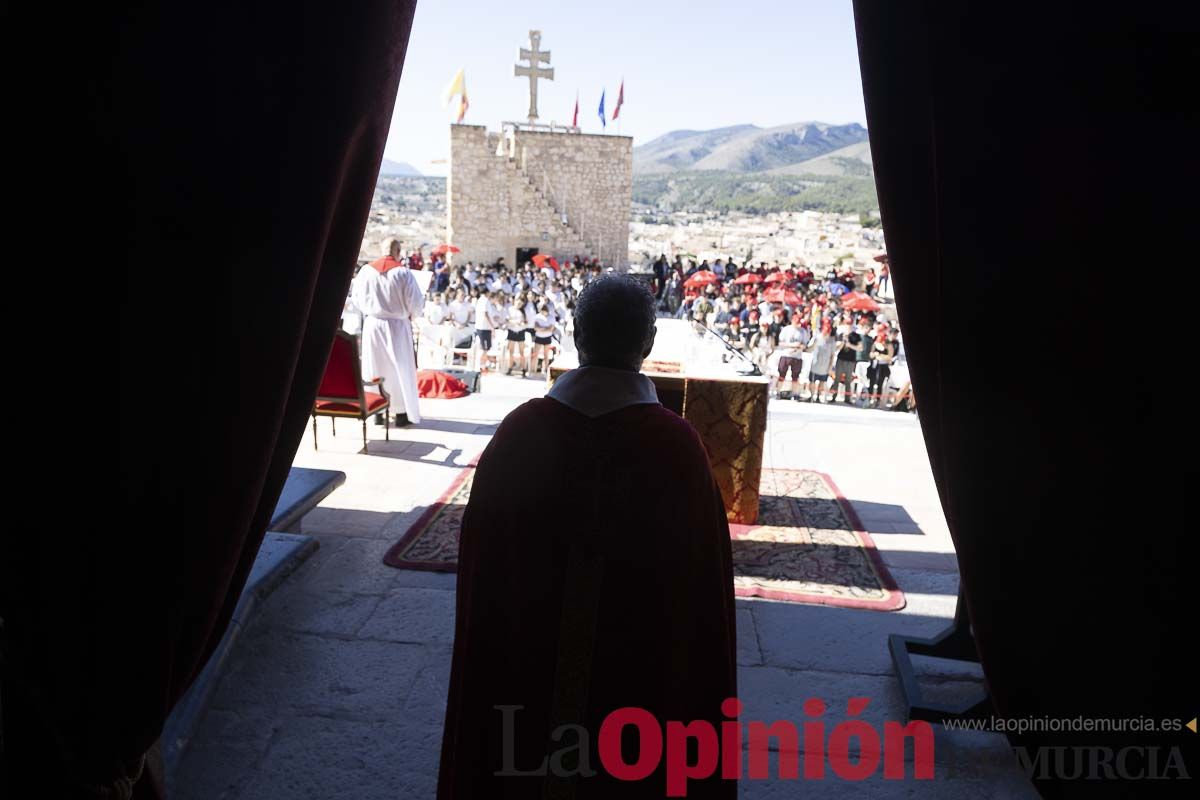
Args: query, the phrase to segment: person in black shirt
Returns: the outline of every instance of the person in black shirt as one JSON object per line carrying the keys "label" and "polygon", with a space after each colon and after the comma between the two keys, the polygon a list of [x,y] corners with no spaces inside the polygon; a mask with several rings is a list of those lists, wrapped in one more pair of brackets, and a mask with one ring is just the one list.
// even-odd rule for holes
{"label": "person in black shirt", "polygon": [[785,315],[785,310],[782,308],[774,308],[770,319],[769,332],[772,340],[777,342],[780,333],[787,323]]}
{"label": "person in black shirt", "polygon": [[833,372],[833,379],[830,402],[836,402],[839,386],[844,384],[844,403],[849,404],[854,404],[851,386],[854,379],[857,357],[863,346],[862,336],[855,330],[851,329],[848,333],[843,334],[838,337],[838,350]]}

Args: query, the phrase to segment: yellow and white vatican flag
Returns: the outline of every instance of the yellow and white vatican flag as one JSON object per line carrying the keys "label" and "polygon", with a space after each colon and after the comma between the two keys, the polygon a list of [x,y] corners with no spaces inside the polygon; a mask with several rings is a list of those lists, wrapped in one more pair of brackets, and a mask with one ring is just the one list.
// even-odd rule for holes
{"label": "yellow and white vatican flag", "polygon": [[460,68],[452,80],[443,93],[442,100],[444,106],[448,106],[456,95],[459,99],[456,122],[461,123],[469,106],[465,84],[465,80],[464,69]]}

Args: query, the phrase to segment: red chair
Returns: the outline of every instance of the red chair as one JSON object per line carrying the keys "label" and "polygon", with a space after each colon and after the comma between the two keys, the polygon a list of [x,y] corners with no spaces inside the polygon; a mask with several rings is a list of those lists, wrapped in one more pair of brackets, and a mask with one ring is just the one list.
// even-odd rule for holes
{"label": "red chair", "polygon": [[[363,452],[367,453],[367,418],[380,413],[384,414],[385,439],[390,440],[386,423],[390,404],[390,397],[383,387],[383,379],[378,377],[368,381],[363,381],[357,342],[354,336],[342,330],[337,330],[312,413],[313,419],[314,449],[317,449],[317,416],[329,416],[336,437],[336,418],[356,418],[362,420]],[[378,392],[366,391],[366,386],[378,386]]]}

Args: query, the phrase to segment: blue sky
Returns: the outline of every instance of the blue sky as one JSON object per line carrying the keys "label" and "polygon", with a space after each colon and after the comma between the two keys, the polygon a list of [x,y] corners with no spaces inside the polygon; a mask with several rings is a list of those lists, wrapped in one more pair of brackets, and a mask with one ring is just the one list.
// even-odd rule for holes
{"label": "blue sky", "polygon": [[470,107],[464,121],[497,130],[501,121],[524,120],[528,106],[528,79],[512,76],[519,46],[528,46],[528,30],[542,30],[542,50],[551,50],[554,81],[539,81],[539,114],[542,122],[569,123],[578,89],[581,126],[586,134],[603,132],[596,112],[602,88],[607,90],[608,133],[618,133],[611,116],[621,78],[625,79],[625,104],[621,111],[621,134],[633,136],[635,146],[675,129],[702,130],[749,122],[764,127],[811,120],[833,123],[865,122],[850,0],[520,0],[419,0],[385,156],[409,163],[425,174],[445,175],[447,165],[432,163],[448,156],[448,129],[453,109],[441,106],[441,94],[459,67],[464,67]]}

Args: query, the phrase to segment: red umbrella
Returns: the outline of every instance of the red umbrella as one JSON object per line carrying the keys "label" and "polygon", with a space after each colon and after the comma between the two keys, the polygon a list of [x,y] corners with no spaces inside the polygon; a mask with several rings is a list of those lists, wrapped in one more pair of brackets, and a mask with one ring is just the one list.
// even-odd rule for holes
{"label": "red umbrella", "polygon": [[776,272],[771,274],[765,279],[767,283],[776,282],[786,282],[789,280],[789,276],[782,272]]}
{"label": "red umbrella", "polygon": [[532,261],[537,267],[542,268],[548,265],[557,271],[560,267],[559,262],[551,256],[544,254],[538,254],[533,256]]}
{"label": "red umbrella", "polygon": [[447,253],[456,253],[461,252],[460,248],[446,243],[441,243],[431,251],[431,255],[444,255]]}
{"label": "red umbrella", "polygon": [[721,280],[716,274],[708,270],[702,270],[695,273],[684,282],[684,287],[691,288],[716,283]]}
{"label": "red umbrella", "polygon": [[885,263],[889,263],[889,256],[885,253],[874,257],[874,261]]}
{"label": "red umbrella", "polygon": [[747,273],[740,276],[732,282],[736,284],[750,284],[762,282],[763,278],[757,274],[751,273]]}
{"label": "red umbrella", "polygon": [[881,307],[879,304],[866,294],[862,292],[853,292],[843,295],[840,299],[842,310],[861,311],[879,311]]}
{"label": "red umbrella", "polygon": [[768,289],[764,294],[764,298],[769,302],[776,303],[783,303],[789,305],[800,305],[801,299],[797,293],[791,290],[779,287]]}

